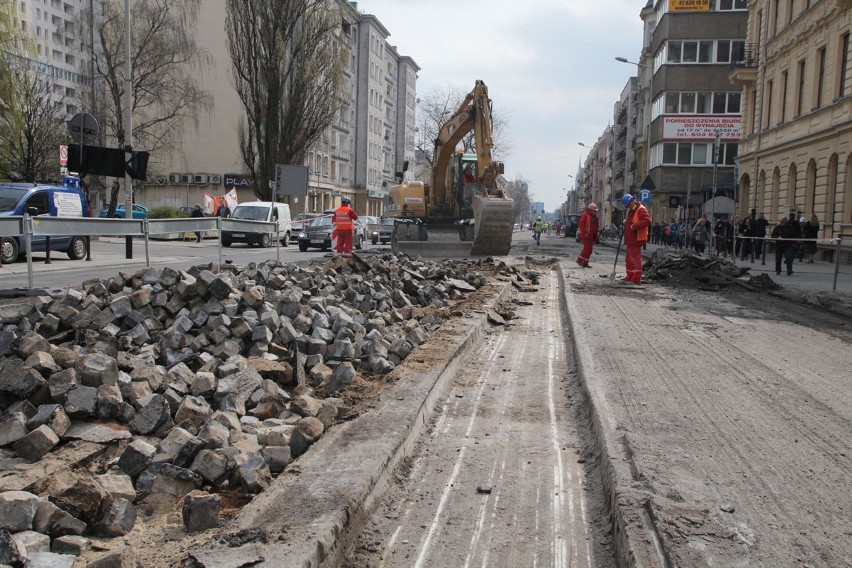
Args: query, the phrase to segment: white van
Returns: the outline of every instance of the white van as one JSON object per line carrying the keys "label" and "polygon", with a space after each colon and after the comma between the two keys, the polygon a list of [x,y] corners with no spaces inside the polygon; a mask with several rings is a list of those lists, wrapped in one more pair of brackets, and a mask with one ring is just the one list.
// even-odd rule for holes
{"label": "white van", "polygon": [[[231,213],[230,218],[233,219],[272,222],[277,222],[282,246],[287,247],[291,239],[292,227],[290,209],[288,204],[258,201],[238,204]],[[223,230],[221,238],[223,246],[229,247],[233,242],[244,242],[250,245],[256,244],[262,247],[268,247],[274,242],[275,232],[270,233]]]}

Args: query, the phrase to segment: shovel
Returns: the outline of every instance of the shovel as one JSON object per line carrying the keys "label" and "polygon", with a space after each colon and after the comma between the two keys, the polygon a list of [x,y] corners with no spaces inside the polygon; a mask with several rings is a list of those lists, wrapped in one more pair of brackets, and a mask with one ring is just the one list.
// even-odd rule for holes
{"label": "shovel", "polygon": [[618,261],[619,254],[624,232],[623,228],[620,234],[616,252],[616,254],[612,272],[608,279],[609,284],[610,283],[614,282],[616,274],[616,270]]}

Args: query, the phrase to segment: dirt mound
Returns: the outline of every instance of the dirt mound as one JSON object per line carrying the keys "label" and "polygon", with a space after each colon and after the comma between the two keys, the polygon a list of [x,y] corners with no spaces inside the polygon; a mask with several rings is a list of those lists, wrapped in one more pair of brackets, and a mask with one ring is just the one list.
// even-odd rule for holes
{"label": "dirt mound", "polygon": [[686,251],[675,251],[658,249],[643,266],[643,279],[661,282],[674,287],[688,287],[711,291],[717,291],[733,284],[752,291],[776,289],[780,287],[766,274],[746,278],[749,268],[738,266],[726,258],[702,255]]}

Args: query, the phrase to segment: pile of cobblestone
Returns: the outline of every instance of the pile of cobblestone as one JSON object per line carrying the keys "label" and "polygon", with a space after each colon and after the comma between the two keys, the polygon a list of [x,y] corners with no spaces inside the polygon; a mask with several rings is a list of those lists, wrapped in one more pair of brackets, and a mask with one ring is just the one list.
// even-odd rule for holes
{"label": "pile of cobblestone", "polygon": [[[217,526],[219,519],[219,490],[227,488],[257,494],[349,411],[340,395],[361,373],[388,374],[450,316],[449,306],[487,283],[481,262],[424,262],[388,255],[306,266],[273,262],[249,266],[195,267],[187,271],[149,269],[85,283],[56,297],[0,307],[0,482],[0,564],[23,565],[28,559],[63,567],[86,549],[89,537],[124,536],[135,527],[137,501],[151,495],[183,503],[183,522],[190,532]],[[133,551],[118,549],[105,553],[103,562],[123,561]]]}

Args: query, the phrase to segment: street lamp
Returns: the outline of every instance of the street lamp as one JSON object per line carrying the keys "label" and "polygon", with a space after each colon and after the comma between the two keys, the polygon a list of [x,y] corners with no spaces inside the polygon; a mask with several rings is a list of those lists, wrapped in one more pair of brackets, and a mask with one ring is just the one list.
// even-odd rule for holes
{"label": "street lamp", "polygon": [[642,64],[637,62],[631,61],[623,57],[615,57],[614,59],[619,62],[631,64],[635,65],[638,67],[643,68],[647,68],[648,66],[649,65]]}

